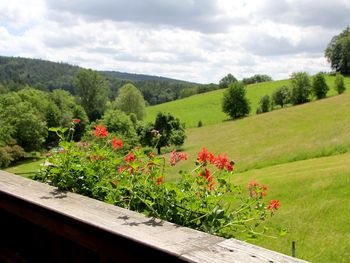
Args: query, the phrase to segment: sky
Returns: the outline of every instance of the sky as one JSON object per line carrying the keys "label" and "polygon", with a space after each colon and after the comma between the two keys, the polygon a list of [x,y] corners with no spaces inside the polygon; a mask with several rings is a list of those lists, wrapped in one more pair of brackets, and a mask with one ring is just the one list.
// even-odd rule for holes
{"label": "sky", "polygon": [[294,72],[305,71],[311,74],[321,71],[331,71],[329,64],[324,57],[324,51],[331,39],[350,25],[350,0],[344,0],[205,0],[10,0],[0,0],[0,55],[28,57],[68,63],[98,70],[111,70],[168,77],[202,83],[218,83],[220,79],[230,72],[239,79],[258,74],[268,74],[274,79],[286,79]]}

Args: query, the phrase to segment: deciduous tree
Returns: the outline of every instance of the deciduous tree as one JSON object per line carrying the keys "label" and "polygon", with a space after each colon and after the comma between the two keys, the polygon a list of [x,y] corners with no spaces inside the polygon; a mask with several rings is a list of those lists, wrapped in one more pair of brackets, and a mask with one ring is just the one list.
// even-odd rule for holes
{"label": "deciduous tree", "polygon": [[234,119],[246,116],[250,111],[250,107],[249,102],[246,97],[246,91],[242,82],[236,82],[231,84],[230,84],[229,88],[225,91],[222,103],[222,108],[224,113],[228,114],[230,117]]}
{"label": "deciduous tree", "polygon": [[79,101],[85,110],[90,120],[93,121],[101,117],[106,108],[106,103],[108,99],[109,87],[107,83],[97,72],[90,70],[80,69],[75,77],[74,84]]}

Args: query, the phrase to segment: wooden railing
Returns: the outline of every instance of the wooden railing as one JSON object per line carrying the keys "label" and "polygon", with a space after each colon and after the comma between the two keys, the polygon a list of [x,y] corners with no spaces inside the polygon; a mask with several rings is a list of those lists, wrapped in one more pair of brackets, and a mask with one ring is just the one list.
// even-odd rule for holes
{"label": "wooden railing", "polygon": [[15,175],[0,171],[0,262],[145,262],[306,262],[234,239],[226,239],[152,218],[148,218],[143,215],[79,195],[71,193],[60,192],[56,188]]}

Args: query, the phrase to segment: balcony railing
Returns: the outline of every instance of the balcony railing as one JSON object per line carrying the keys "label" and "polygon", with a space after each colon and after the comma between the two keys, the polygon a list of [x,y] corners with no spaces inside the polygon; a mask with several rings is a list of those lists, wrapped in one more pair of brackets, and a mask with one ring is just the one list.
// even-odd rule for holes
{"label": "balcony railing", "polygon": [[152,218],[145,217],[144,215],[72,193],[59,192],[56,188],[15,175],[0,171],[0,262],[126,262],[306,262],[301,260],[240,241],[233,239],[226,239]]}

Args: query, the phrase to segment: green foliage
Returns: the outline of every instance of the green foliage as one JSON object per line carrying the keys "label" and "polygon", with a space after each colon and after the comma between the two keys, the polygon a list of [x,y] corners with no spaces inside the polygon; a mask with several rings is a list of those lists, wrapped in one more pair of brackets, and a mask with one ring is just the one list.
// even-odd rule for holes
{"label": "green foliage", "polygon": [[257,114],[266,113],[264,112],[269,112],[271,109],[271,100],[269,95],[266,95],[262,97],[259,103],[259,106],[257,110]]}
{"label": "green foliage", "polygon": [[154,124],[149,124],[145,126],[143,131],[142,140],[143,144],[149,146],[158,148],[158,154],[162,153],[161,152],[161,148],[167,146],[174,145],[179,146],[183,144],[186,137],[185,134],[185,128],[183,124],[181,124],[179,119],[174,117],[170,114],[158,113]]}
{"label": "green foliage", "polygon": [[203,125],[202,121],[200,120],[198,123],[197,127],[202,127]]}
{"label": "green foliage", "polygon": [[222,110],[232,118],[234,119],[238,118],[243,117],[249,114],[250,110],[250,107],[249,102],[246,97],[246,91],[243,83],[241,82],[235,82],[231,84],[230,84],[229,88],[225,91],[222,103]]}
{"label": "green foliage", "polygon": [[291,94],[291,103],[295,105],[305,103],[309,101],[309,97],[311,93],[312,89],[312,88],[309,76],[306,72],[296,72],[291,75],[291,87],[292,85]]}
{"label": "green foliage", "polygon": [[79,99],[80,104],[82,105],[90,120],[93,121],[101,117],[105,110],[109,92],[109,88],[108,84],[96,71],[88,70],[79,70],[75,77],[74,84],[76,89],[76,93]]}
{"label": "green foliage", "polygon": [[327,84],[324,76],[322,72],[318,73],[313,77],[312,90],[313,94],[315,95],[317,99],[321,99],[326,97],[327,93],[329,90],[329,88]]}
{"label": "green foliage", "polygon": [[334,36],[331,41],[328,45],[325,51],[325,56],[333,69],[337,72],[339,72],[342,74],[349,74],[350,72],[350,29],[348,26],[343,32],[338,35]]}
{"label": "green foliage", "polygon": [[288,86],[281,86],[283,87],[279,87],[273,92],[272,96],[272,100],[273,104],[278,105],[280,105],[282,109],[286,104],[290,103],[291,97],[291,92]]}
{"label": "green foliage", "polygon": [[338,94],[342,94],[345,90],[346,89],[344,81],[344,77],[340,74],[336,74],[336,76],[334,82],[334,87]]}
{"label": "green foliage", "polygon": [[116,109],[122,110],[124,112],[129,115],[129,114],[134,113],[137,117],[138,120],[142,120],[144,118],[145,114],[145,102],[143,97],[141,93],[134,85],[130,84],[126,84],[119,90],[119,94],[114,103],[113,107]]}
{"label": "green foliage", "polygon": [[249,78],[243,78],[242,82],[246,85],[251,84],[265,82],[272,81],[272,78],[270,76],[263,74],[257,74]]}
{"label": "green foliage", "polygon": [[17,145],[15,140],[11,140],[6,146],[2,147],[0,147],[0,168],[4,168],[6,167],[12,162],[19,160],[24,157],[24,155],[25,153],[23,148],[18,145]]}
{"label": "green foliage", "polygon": [[238,81],[230,72],[229,74],[228,74],[220,80],[219,85],[220,89],[224,89],[229,87],[232,84]]}
{"label": "green foliage", "polygon": [[106,127],[109,132],[113,133],[117,137],[123,140],[124,144],[124,149],[129,150],[135,146],[139,145],[139,138],[135,128],[135,125],[129,117],[123,111],[119,110],[107,110],[104,115],[101,121]]}
{"label": "green foliage", "polygon": [[[37,150],[41,149],[42,145],[45,141],[47,135],[47,131],[45,117],[44,113],[40,112],[36,106],[39,106],[34,103],[33,104],[28,101],[23,101],[20,95],[15,93],[8,93],[0,96],[0,103],[3,107],[0,109],[0,119],[7,123],[11,128],[11,137],[17,140],[18,144],[23,147],[27,151]],[[46,104],[45,100],[47,100],[45,96],[37,99],[41,99],[44,105]]]}
{"label": "green foliage", "polygon": [[[62,190],[66,190],[81,194],[145,214],[146,216],[155,217],[188,227],[225,237],[233,237],[242,233],[250,237],[264,233],[256,230],[257,226],[263,223],[280,205],[276,199],[274,207],[265,203],[266,187],[255,183],[250,184],[249,188],[243,190],[240,186],[231,184],[229,178],[231,174],[233,164],[226,156],[220,155],[216,157],[204,148],[198,155],[195,169],[190,173],[184,172],[178,182],[164,182],[166,161],[165,157],[152,154],[147,154],[140,148],[130,151],[127,155],[123,155],[120,147],[113,147],[110,142],[110,137],[97,137],[94,142],[78,143],[63,139],[60,144],[61,150],[52,152],[48,160],[52,165],[41,170],[35,179],[51,184]],[[169,162],[174,166],[178,161],[187,159],[186,154],[173,151],[170,156]],[[56,130],[60,135],[64,134],[64,130]],[[230,203],[222,201],[228,198],[232,199]]]}

